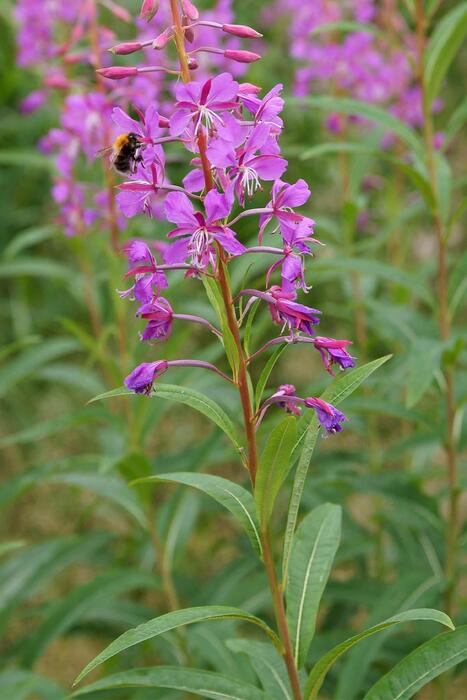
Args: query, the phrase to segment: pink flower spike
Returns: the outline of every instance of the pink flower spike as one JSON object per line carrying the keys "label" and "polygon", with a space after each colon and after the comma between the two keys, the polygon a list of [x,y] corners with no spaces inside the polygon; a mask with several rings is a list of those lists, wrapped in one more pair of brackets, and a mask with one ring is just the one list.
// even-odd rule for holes
{"label": "pink flower spike", "polygon": [[184,14],[188,16],[190,20],[195,21],[199,19],[199,13],[197,9],[193,3],[189,0],[181,0],[181,4]]}
{"label": "pink flower spike", "polygon": [[114,80],[124,79],[125,78],[139,74],[138,73],[138,69],[135,67],[124,67],[126,66],[119,67],[113,66],[113,67],[98,69],[96,72],[106,78]]}
{"label": "pink flower spike", "polygon": [[261,38],[263,35],[252,28],[246,25],[232,24],[222,24],[222,30],[226,33],[243,38]]}
{"label": "pink flower spike", "polygon": [[143,0],[141,7],[139,18],[143,20],[150,22],[157,13],[160,5],[160,0]]}
{"label": "pink flower spike", "polygon": [[255,53],[249,51],[241,50],[225,50],[223,53],[225,58],[236,61],[242,63],[250,63],[255,62],[261,58],[261,56]]}
{"label": "pink flower spike", "polygon": [[125,55],[133,53],[142,49],[144,45],[139,42],[125,42],[117,45],[108,49],[108,51],[116,55]]}

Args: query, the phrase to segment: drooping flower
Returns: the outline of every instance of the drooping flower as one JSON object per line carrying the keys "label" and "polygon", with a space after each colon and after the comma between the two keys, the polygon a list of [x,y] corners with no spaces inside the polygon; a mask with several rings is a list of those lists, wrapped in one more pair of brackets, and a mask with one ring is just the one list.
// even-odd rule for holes
{"label": "drooping flower", "polygon": [[164,297],[160,296],[151,301],[143,304],[136,312],[136,316],[145,319],[148,323],[145,329],[140,335],[141,340],[145,341],[150,340],[161,341],[166,339],[171,334],[173,319],[173,312],[170,304]]}
{"label": "drooping flower", "polygon": [[333,376],[332,365],[337,364],[343,369],[351,368],[355,366],[355,359],[349,354],[345,348],[353,343],[352,341],[346,340],[338,340],[331,338],[316,336],[313,341],[315,348],[319,350],[325,367],[328,372]]}
{"label": "drooping flower", "polygon": [[287,326],[292,334],[299,332],[303,332],[310,336],[314,335],[313,326],[319,324],[320,320],[321,311],[306,306],[295,301],[296,295],[295,291],[284,291],[281,287],[274,285],[267,292],[263,292],[253,289],[247,289],[240,292],[240,295],[246,295],[263,299],[268,303],[273,322],[279,325]]}
{"label": "drooping flower", "polygon": [[306,406],[315,410],[320,424],[325,428],[327,432],[333,433],[342,431],[342,427],[341,423],[347,420],[346,416],[331,404],[319,398],[313,397],[308,397],[304,399],[304,403]]}
{"label": "drooping flower", "polygon": [[163,360],[140,364],[125,378],[124,383],[127,388],[136,393],[150,395],[155,380],[165,372],[168,368],[168,362]]}
{"label": "drooping flower", "polygon": [[163,271],[158,268],[155,258],[148,245],[144,241],[138,240],[132,240],[124,249],[130,264],[130,268],[124,277],[135,277],[134,284],[128,289],[120,293],[120,296],[138,300],[142,304],[150,303],[153,299],[158,297],[161,289],[168,287],[167,279]]}

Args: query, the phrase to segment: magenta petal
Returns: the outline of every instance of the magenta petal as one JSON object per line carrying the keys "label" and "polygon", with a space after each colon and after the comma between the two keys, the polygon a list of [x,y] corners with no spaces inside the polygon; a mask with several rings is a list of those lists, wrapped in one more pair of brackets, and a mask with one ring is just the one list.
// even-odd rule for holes
{"label": "magenta petal", "polygon": [[248,165],[255,169],[261,179],[268,180],[274,180],[280,177],[286,169],[288,164],[285,159],[275,156],[257,156],[249,161]]}
{"label": "magenta petal", "polygon": [[205,184],[203,170],[196,168],[185,176],[183,180],[183,184],[185,189],[190,192],[194,193],[199,192],[204,188]]}
{"label": "magenta petal", "polygon": [[181,192],[170,192],[165,199],[165,210],[168,220],[181,226],[188,227],[189,230],[196,229],[200,226],[199,225],[194,215],[195,211],[191,202],[187,196]]}
{"label": "magenta petal", "polygon": [[303,179],[299,179],[294,185],[286,185],[280,198],[280,206],[294,207],[303,205],[309,198],[311,193],[307,184]]}
{"label": "magenta petal", "polygon": [[[240,255],[244,253],[246,249],[234,236],[228,235],[225,233],[214,233],[213,236],[228,253],[232,255]],[[227,228],[226,231],[230,231]]]}
{"label": "magenta petal", "polygon": [[180,239],[169,245],[165,252],[164,259],[167,264],[172,265],[170,264],[182,263],[186,260],[189,255],[188,244],[188,239]]}
{"label": "magenta petal", "polygon": [[208,224],[222,219],[223,219],[229,215],[231,207],[229,205],[227,196],[212,188],[207,194],[204,201]]}
{"label": "magenta petal", "polygon": [[119,107],[115,107],[112,111],[111,117],[113,122],[125,133],[129,132],[136,133],[140,135],[143,135],[142,129],[140,123],[130,117]]}
{"label": "magenta petal", "polygon": [[170,119],[170,134],[173,136],[178,136],[183,133],[188,126],[192,118],[192,113],[187,111],[183,109],[176,109]]}
{"label": "magenta petal", "polygon": [[237,97],[239,86],[237,82],[233,80],[232,76],[228,73],[221,73],[212,79],[208,97],[207,104],[211,104],[215,102],[229,102],[233,100]]}

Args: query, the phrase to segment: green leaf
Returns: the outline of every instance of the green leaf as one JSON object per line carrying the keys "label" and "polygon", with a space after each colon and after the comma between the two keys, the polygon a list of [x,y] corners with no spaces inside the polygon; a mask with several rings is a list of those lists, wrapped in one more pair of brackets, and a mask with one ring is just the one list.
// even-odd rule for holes
{"label": "green leaf", "polygon": [[255,404],[256,410],[258,410],[266,384],[275,365],[286,348],[288,343],[284,343],[284,344],[275,349],[273,353],[265,365],[261,373],[256,386],[255,397]]}
{"label": "green leaf", "polygon": [[53,260],[38,257],[30,258],[25,257],[10,261],[0,263],[0,279],[4,279],[26,277],[43,277],[47,279],[55,279],[63,281],[70,281],[70,269],[65,265],[60,264]]}
{"label": "green leaf", "polygon": [[406,404],[407,408],[412,408],[418,403],[431,384],[436,372],[439,368],[440,364],[442,349],[442,344],[438,341],[425,338],[416,338],[412,344],[408,356],[408,374]]}
{"label": "green leaf", "polygon": [[181,691],[185,693],[191,693],[215,700],[267,700],[263,692],[253,686],[216,672],[180,667],[161,666],[156,668],[141,668],[115,674],[91,684],[73,693],[70,697],[76,697],[102,690],[123,688],[169,688]]}
{"label": "green leaf", "polygon": [[405,123],[395,117],[386,110],[380,107],[365,102],[344,97],[332,97],[324,95],[318,95],[314,96],[301,98],[289,98],[290,103],[304,104],[308,106],[330,112],[335,112],[360,116],[376,123],[387,131],[391,132],[398,136],[403,142],[416,152],[419,156],[423,156],[424,150],[422,143],[413,130],[408,127]]}
{"label": "green leaf", "polygon": [[[292,540],[296,525],[301,499],[312,455],[316,444],[320,429],[320,425],[314,412],[310,412],[305,420],[303,428],[299,425],[299,436],[292,453],[292,464],[297,458],[300,449],[301,451],[299,461],[295,475],[289,506],[286,530],[284,540],[283,565],[282,569],[284,582],[286,580],[291,548]],[[387,355],[344,373],[336,377],[323,393],[320,398],[332,404],[337,405],[356,390],[364,380],[368,378],[372,373],[392,357],[392,355]]]}
{"label": "green leaf", "polygon": [[135,494],[127,485],[124,481],[114,476],[108,474],[104,475],[89,473],[67,472],[53,475],[47,479],[49,482],[68,486],[72,486],[89,491],[113,502],[117,504],[133,517],[139,525],[143,528],[147,526],[145,513],[141,507]]}
{"label": "green leaf", "polygon": [[[158,383],[155,386],[151,396],[155,398],[159,398],[168,400],[187,405],[203,414],[223,430],[233,443],[238,451],[240,448],[238,437],[233,424],[230,418],[220,406],[210,398],[195,390],[187,387],[182,387],[175,385]],[[100,394],[92,399],[89,403],[96,401],[119,396],[134,396],[134,393],[125,387],[119,387],[119,388]]]}
{"label": "green leaf", "polygon": [[400,613],[374,626],[369,628],[337,645],[324,655],[314,666],[309,675],[305,689],[304,696],[304,700],[315,700],[327,673],[338,658],[349,649],[362,640],[367,638],[374,634],[401,623],[413,621],[427,620],[437,622],[451,629],[455,629],[451,620],[446,614],[439,611],[431,609],[416,609]]}
{"label": "green leaf", "polygon": [[14,166],[22,169],[25,168],[35,168],[49,170],[53,170],[54,168],[53,159],[42,154],[36,150],[23,150],[15,149],[13,150],[2,150],[0,153],[0,165]]}
{"label": "green leaf", "polygon": [[321,24],[315,27],[308,32],[308,36],[316,35],[321,33],[332,32],[332,33],[340,31],[347,32],[363,32],[373,34],[379,34],[383,37],[383,34],[376,25],[353,21],[335,21],[337,22],[332,22]]}
{"label": "green leaf", "polygon": [[17,234],[4,249],[4,257],[10,259],[15,257],[20,252],[26,249],[51,238],[57,234],[57,227],[52,225],[45,225],[31,228]]}
{"label": "green leaf", "polygon": [[85,561],[90,557],[109,540],[108,536],[95,534],[81,537],[72,537],[60,538],[22,549],[17,553],[9,557],[0,567],[0,628],[6,624],[20,603],[35,593],[52,580],[56,574],[71,564],[80,561]]}
{"label": "green leaf", "polygon": [[319,506],[306,516],[298,528],[293,540],[286,590],[287,612],[287,620],[295,662],[299,668],[305,664],[309,647],[314,636],[319,605],[330,573],[335,554],[339,545],[341,529],[341,507],[327,503]]}
{"label": "green leaf", "polygon": [[266,530],[273,508],[274,504],[283,482],[291,466],[290,457],[296,438],[296,420],[292,417],[288,417],[275,427],[268,439],[260,459],[255,488],[255,500],[261,528]]}
{"label": "green leaf", "polygon": [[59,357],[73,353],[79,349],[79,345],[76,341],[65,338],[56,338],[51,340],[42,342],[39,346],[28,348],[20,353],[13,359],[8,362],[0,371],[0,396],[4,396],[15,384],[36,372],[41,367],[46,365]]}
{"label": "green leaf", "polygon": [[281,648],[281,643],[276,634],[260,619],[238,608],[223,606],[203,606],[174,611],[153,619],[127,631],[117,638],[89,663],[86,666],[76,679],[75,684],[79,682],[92,670],[113,656],[135,645],[182,626],[206,621],[232,619],[254,624],[262,628],[278,647]]}
{"label": "green leaf", "polygon": [[249,658],[250,662],[258,677],[268,697],[275,698],[279,700],[293,700],[293,696],[289,681],[285,664],[283,659],[273,645],[262,642],[240,639],[233,639],[226,642],[228,648],[237,653],[245,653]]}
{"label": "green leaf", "polygon": [[134,570],[115,569],[96,576],[88,582],[75,588],[66,596],[60,599],[52,606],[45,619],[28,637],[23,648],[22,657],[24,665],[32,666],[50,644],[56,639],[70,629],[90,610],[102,602],[108,603],[111,598],[125,592],[136,589],[156,589],[157,579],[151,574]]}
{"label": "green leaf", "polygon": [[43,700],[62,700],[66,695],[65,690],[51,680],[36,673],[21,669],[10,669],[0,672],[0,686],[4,700],[31,700],[31,698]]}
{"label": "green leaf", "polygon": [[230,511],[244,528],[255,550],[261,556],[262,550],[253,497],[246,489],[227,479],[213,475],[185,472],[176,472],[178,473],[162,474],[136,480],[134,484],[161,482],[178,483],[193,487],[209,495]]}
{"label": "green leaf", "polygon": [[390,163],[405,173],[422,195],[425,201],[431,209],[434,205],[434,197],[432,188],[428,179],[414,167],[399,158],[395,157],[392,153],[370,147],[360,143],[346,142],[339,141],[337,142],[321,143],[306,150],[300,154],[300,160],[306,160],[331,154],[346,153],[371,156]]}
{"label": "green leaf", "polygon": [[443,17],[436,27],[430,40],[427,49],[425,69],[426,97],[429,107],[437,96],[441,83],[464,39],[467,33],[467,2],[462,2]]}
{"label": "green leaf", "polygon": [[467,624],[451,632],[443,633],[426,642],[400,661],[391,671],[384,676],[366,693],[364,700],[408,700],[413,697],[415,693],[433,679],[461,662],[467,658]]}
{"label": "green leaf", "polygon": [[[398,576],[394,582],[386,586],[381,585],[381,595],[376,598],[365,624],[370,628],[378,624],[381,619],[385,619],[415,607],[429,606],[432,600],[436,600],[440,590],[440,581],[437,575],[428,579],[425,572],[412,570]],[[378,634],[378,638],[368,638],[350,650],[340,668],[335,695],[335,700],[353,700],[357,698],[372,665],[376,665],[380,658],[380,651],[388,636],[396,630],[392,627]],[[397,509],[398,517],[396,521],[400,527],[401,515],[401,506]],[[415,505],[412,500],[411,507],[415,510]]]}

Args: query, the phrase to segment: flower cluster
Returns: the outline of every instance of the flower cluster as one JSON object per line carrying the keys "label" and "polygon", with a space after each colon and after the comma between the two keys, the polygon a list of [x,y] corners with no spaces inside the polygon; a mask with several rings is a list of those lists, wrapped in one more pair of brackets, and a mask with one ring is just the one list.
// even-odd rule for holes
{"label": "flower cluster", "polygon": [[[134,119],[119,108],[113,110],[112,119],[120,128],[138,135],[140,157],[133,173],[119,185],[118,205],[126,216],[160,213],[173,225],[164,242],[132,241],[125,250],[130,265],[126,276],[134,283],[121,294],[138,302],[136,315],[147,323],[140,340],[153,342],[167,339],[175,319],[198,322],[223,339],[223,333],[204,319],[174,312],[167,297],[171,269],[185,270],[186,276],[198,278],[209,275],[223,297],[233,335],[240,344],[239,323],[226,277],[226,266],[241,256],[267,255],[271,260],[266,274],[264,290],[244,288],[237,297],[248,297],[241,318],[245,318],[255,301],[265,301],[273,322],[280,327],[280,335],[247,358],[240,346],[241,362],[246,366],[270,346],[279,343],[309,342],[320,353],[326,370],[332,373],[333,364],[345,369],[355,364],[346,349],[350,341],[315,336],[315,326],[320,323],[321,312],[298,301],[298,292],[307,290],[305,279],[305,259],[312,255],[312,246],[319,243],[313,234],[314,220],[295,210],[308,202],[310,191],[304,180],[289,184],[283,177],[288,164],[281,152],[279,141],[283,127],[281,85],[277,85],[263,96],[258,86],[239,82],[233,73],[225,71],[213,77],[197,79],[198,54],[222,55],[223,59],[243,64],[257,60],[259,55],[243,48],[229,49],[206,45],[196,49],[197,28],[208,26],[213,31],[243,39],[255,39],[260,35],[250,27],[200,20],[198,11],[189,0],[179,0],[176,13],[163,33],[165,39],[175,41],[180,55],[179,82],[175,88],[173,105],[168,102],[150,105]],[[314,409],[321,424],[329,433],[339,431],[345,416],[331,405],[315,397],[299,398],[291,386],[286,392],[282,386],[259,410],[255,419],[259,424],[266,409],[274,403],[297,414],[302,406]],[[170,367],[184,365],[204,367],[241,386],[243,380],[234,369],[232,380],[211,364],[193,360],[163,360],[139,364],[124,381],[133,392],[150,394],[155,380]],[[168,159],[165,152],[169,145],[188,153],[189,166],[181,184],[172,184],[167,172]],[[257,222],[257,243],[247,246],[239,239],[235,224],[247,217]],[[113,80],[127,80],[128,66],[113,66],[100,72]],[[162,71],[167,62],[164,58],[158,66],[130,68],[135,76]],[[256,191],[271,188],[264,207],[250,205]],[[140,47],[115,46],[115,53],[120,55]],[[159,35],[152,40],[158,47],[163,42]],[[188,35],[193,43],[186,45]]]}
{"label": "flower cluster", "polygon": [[[300,0],[276,0],[275,4],[264,13],[266,21],[271,22],[288,17],[291,49],[291,54],[298,64],[295,75],[294,93],[298,96],[304,96],[316,91],[320,83],[325,85],[326,92],[334,91],[336,95],[345,95],[362,101],[385,106],[395,115],[412,126],[420,127],[423,122],[421,95],[414,71],[416,40],[404,17],[391,0],[380,3],[370,0],[352,0],[348,4],[331,0],[318,0],[312,3],[304,3]],[[334,132],[341,132],[347,123],[341,114],[331,114],[327,120],[327,127]],[[334,23],[348,22],[361,23],[361,28],[340,31]],[[361,121],[356,115],[350,118],[350,122]],[[326,24],[331,25],[328,30],[322,31]],[[390,141],[389,134],[385,140]]]}

